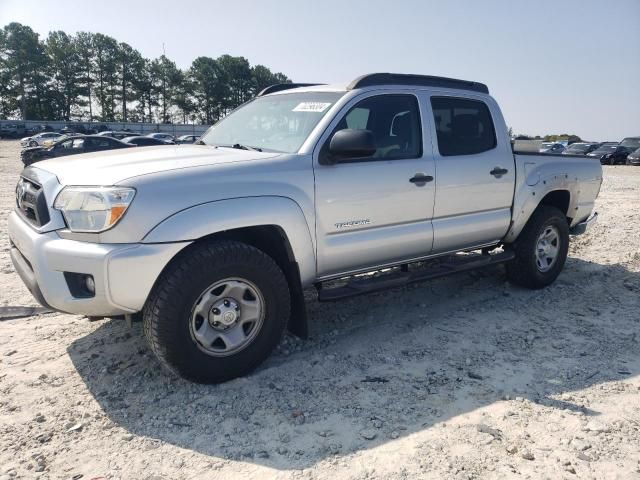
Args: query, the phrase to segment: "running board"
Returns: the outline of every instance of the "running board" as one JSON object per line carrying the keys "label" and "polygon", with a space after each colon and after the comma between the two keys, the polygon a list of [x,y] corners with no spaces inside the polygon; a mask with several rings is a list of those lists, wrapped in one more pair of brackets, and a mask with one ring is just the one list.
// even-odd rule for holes
{"label": "running board", "polygon": [[391,289],[415,282],[433,279],[479,268],[495,265],[509,261],[515,258],[513,250],[506,250],[500,253],[491,254],[453,255],[432,261],[430,265],[411,271],[406,268],[373,278],[367,279],[358,278],[340,287],[318,289],[318,300],[322,302],[333,301],[364,294]]}

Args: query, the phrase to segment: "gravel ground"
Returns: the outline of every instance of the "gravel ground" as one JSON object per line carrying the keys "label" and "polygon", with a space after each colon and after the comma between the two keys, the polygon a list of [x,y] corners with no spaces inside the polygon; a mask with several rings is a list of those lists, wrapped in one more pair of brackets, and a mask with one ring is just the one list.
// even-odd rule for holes
{"label": "gravel ground", "polygon": [[[606,166],[604,185],[597,204],[601,219],[589,233],[573,240],[565,271],[551,288],[533,292],[508,285],[500,268],[469,273],[332,304],[308,303],[312,337],[305,342],[288,336],[276,352],[255,374],[218,386],[192,385],[163,372],[143,341],[140,323],[130,329],[120,320],[91,321],[79,316],[50,314],[0,322],[0,479],[21,478],[205,479],[268,478],[286,479],[543,478],[640,478],[640,213],[640,168]],[[0,141],[0,230],[4,232],[20,167],[17,142]],[[12,269],[5,237],[0,246],[0,306],[30,306],[36,304]]]}

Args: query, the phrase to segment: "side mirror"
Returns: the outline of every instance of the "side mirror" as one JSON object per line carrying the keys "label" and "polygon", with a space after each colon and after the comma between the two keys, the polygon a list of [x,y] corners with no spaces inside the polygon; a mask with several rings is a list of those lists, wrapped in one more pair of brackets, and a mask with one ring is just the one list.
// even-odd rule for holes
{"label": "side mirror", "polygon": [[322,164],[334,164],[338,162],[342,159],[364,158],[372,156],[376,151],[375,143],[373,133],[369,130],[344,129],[336,132],[331,139],[329,146],[329,154]]}

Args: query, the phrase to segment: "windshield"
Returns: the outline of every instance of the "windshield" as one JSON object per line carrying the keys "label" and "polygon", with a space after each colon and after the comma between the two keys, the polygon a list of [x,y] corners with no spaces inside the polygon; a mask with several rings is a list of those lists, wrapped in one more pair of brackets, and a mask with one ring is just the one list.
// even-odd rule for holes
{"label": "windshield", "polygon": [[607,153],[616,151],[617,145],[605,145],[600,147],[595,151],[598,152],[603,152]]}
{"label": "windshield", "polygon": [[297,152],[313,129],[339,98],[343,96],[345,92],[304,92],[258,97],[238,109],[211,127],[201,138],[204,144],[230,147],[235,145],[267,151],[290,153]]}
{"label": "windshield", "polygon": [[587,144],[574,144],[570,146],[569,145],[568,150],[573,151],[582,152],[588,150],[588,148],[591,146]]}
{"label": "windshield", "polygon": [[634,137],[630,138],[625,138],[620,144],[621,146],[628,147],[634,149],[640,148],[640,137]]}

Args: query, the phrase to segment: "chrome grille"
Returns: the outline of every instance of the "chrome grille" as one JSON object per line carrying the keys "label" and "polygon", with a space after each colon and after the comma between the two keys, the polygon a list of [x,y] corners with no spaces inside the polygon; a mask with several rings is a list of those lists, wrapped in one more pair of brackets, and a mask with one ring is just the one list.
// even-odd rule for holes
{"label": "chrome grille", "polygon": [[42,226],[48,223],[50,219],[42,186],[31,179],[22,176],[19,181],[16,187],[16,206],[19,213],[29,222],[38,227]]}

